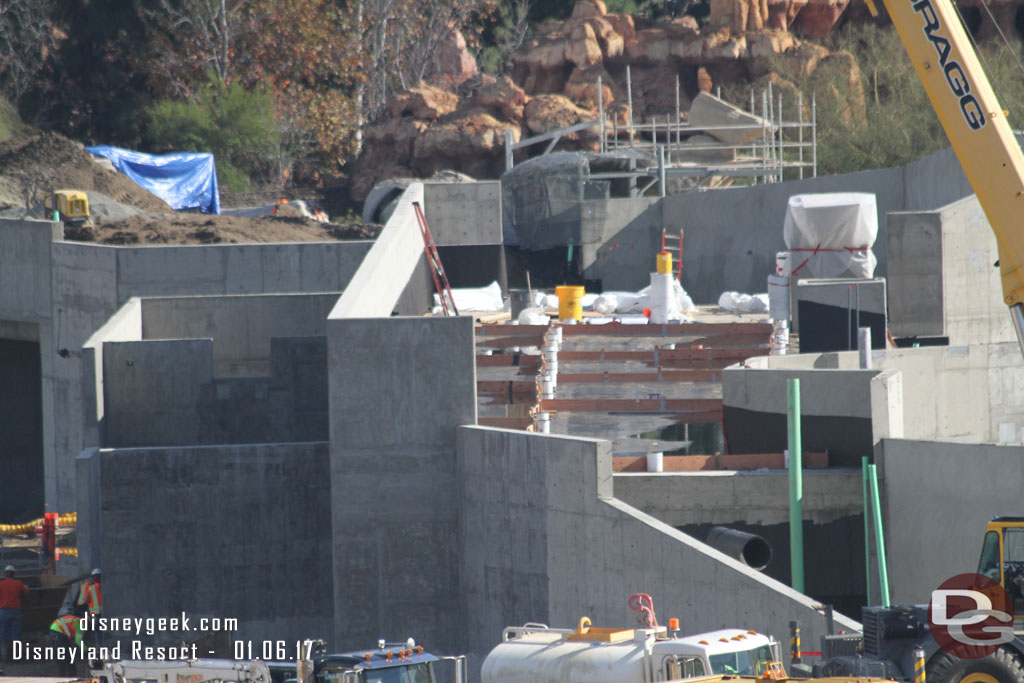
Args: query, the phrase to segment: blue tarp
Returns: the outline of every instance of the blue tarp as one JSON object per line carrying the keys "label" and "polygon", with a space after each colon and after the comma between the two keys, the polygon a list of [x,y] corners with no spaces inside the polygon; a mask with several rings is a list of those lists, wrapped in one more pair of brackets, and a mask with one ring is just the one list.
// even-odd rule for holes
{"label": "blue tarp", "polygon": [[85,147],[92,154],[110,159],[117,170],[123,173],[140,185],[165,201],[175,210],[199,208],[203,213],[221,214],[216,169],[213,155],[208,153],[194,153],[188,152],[154,155],[108,146]]}

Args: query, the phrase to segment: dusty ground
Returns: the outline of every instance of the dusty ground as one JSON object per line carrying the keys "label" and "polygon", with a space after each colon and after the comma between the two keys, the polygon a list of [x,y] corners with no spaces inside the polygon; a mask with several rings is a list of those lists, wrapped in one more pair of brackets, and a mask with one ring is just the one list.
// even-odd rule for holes
{"label": "dusty ground", "polygon": [[64,239],[118,245],[145,245],[292,242],[374,239],[382,226],[358,225],[347,226],[319,223],[307,218],[266,216],[251,218],[184,213],[138,214],[126,219],[104,223],[85,228],[66,226]]}
{"label": "dusty ground", "polygon": [[375,238],[382,226],[323,224],[287,210],[279,212],[290,215],[264,216],[255,218],[175,212],[163,201],[122,174],[108,169],[95,162],[82,145],[54,132],[0,142],[0,208],[8,217],[44,217],[41,203],[49,192],[55,189],[73,189],[89,191],[94,223],[91,227],[66,226],[64,239],[116,245],[154,245],[325,241]]}

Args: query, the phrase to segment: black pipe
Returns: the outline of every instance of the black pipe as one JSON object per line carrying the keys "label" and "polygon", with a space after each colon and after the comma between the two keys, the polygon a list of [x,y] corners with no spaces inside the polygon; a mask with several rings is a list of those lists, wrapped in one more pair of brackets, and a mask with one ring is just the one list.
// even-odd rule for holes
{"label": "black pipe", "polygon": [[757,535],[721,526],[713,526],[709,532],[706,543],[729,556],[737,559],[754,569],[760,571],[766,568],[772,558],[772,547],[765,539]]}

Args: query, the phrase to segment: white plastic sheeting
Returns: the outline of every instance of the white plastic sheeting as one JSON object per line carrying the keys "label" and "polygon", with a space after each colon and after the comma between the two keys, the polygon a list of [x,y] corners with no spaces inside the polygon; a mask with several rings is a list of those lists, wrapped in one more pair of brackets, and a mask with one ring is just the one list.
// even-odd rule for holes
{"label": "white plastic sheeting", "polygon": [[[502,311],[504,303],[500,286],[496,281],[485,287],[479,288],[452,288],[452,294],[456,308],[459,312]],[[437,293],[433,293],[434,307],[433,311],[436,316],[442,311],[440,298]]]}
{"label": "white plastic sheeting", "polygon": [[784,240],[791,252],[790,265],[794,277],[813,278],[873,278],[877,261],[872,249],[878,230],[876,200],[874,193],[822,193],[790,196],[784,224]]}
{"label": "white plastic sheeting", "polygon": [[769,299],[767,293],[755,294],[753,295],[731,291],[721,293],[718,302],[719,307],[727,311],[735,313],[761,313],[768,312],[769,308]]}

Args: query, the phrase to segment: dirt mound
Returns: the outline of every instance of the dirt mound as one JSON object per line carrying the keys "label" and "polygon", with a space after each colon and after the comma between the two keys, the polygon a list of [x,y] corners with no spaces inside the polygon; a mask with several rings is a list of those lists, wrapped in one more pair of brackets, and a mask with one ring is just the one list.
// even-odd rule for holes
{"label": "dirt mound", "polygon": [[0,143],[0,206],[20,206],[33,205],[43,200],[46,194],[53,189],[72,189],[97,191],[119,202],[149,211],[169,211],[170,207],[162,200],[140,186],[123,174],[106,169],[95,163],[82,145],[56,133],[49,132],[29,137],[13,139]]}
{"label": "dirt mound", "polygon": [[379,226],[359,225],[350,226],[322,223],[307,218],[266,216],[255,218],[232,216],[217,216],[189,213],[167,213],[163,214],[141,214],[122,220],[98,224],[87,230],[75,230],[65,227],[65,239],[115,245],[158,245],[298,242],[318,242],[351,239],[372,239],[376,237],[375,230]]}

